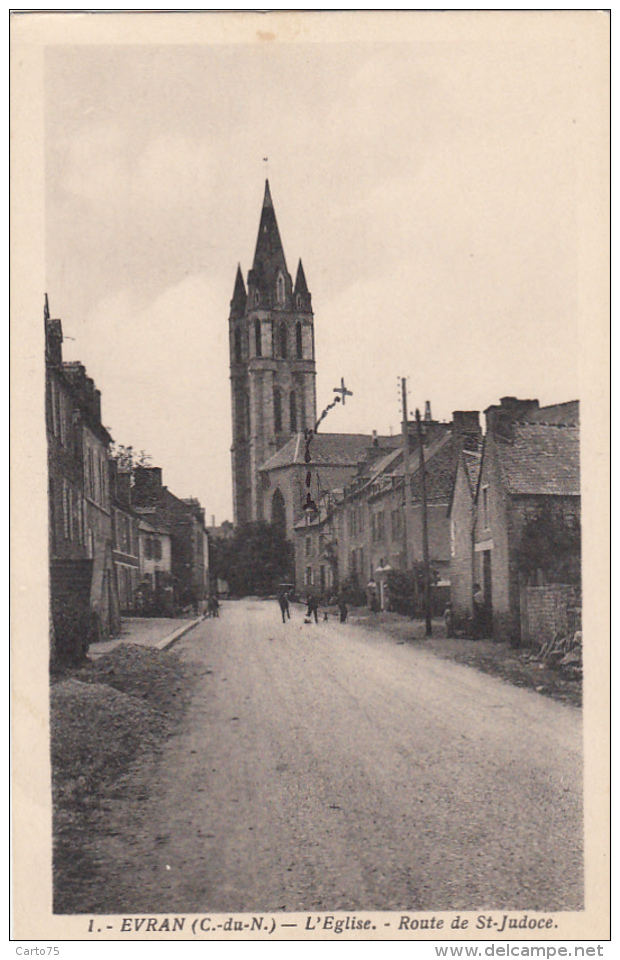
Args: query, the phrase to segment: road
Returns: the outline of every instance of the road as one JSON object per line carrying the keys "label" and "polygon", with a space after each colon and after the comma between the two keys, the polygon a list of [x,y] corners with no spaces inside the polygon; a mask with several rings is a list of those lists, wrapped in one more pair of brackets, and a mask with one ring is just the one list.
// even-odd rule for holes
{"label": "road", "polygon": [[204,621],[174,647],[197,673],[193,697],[181,730],[167,741],[147,799],[141,804],[140,827],[120,821],[101,853],[119,878],[119,913],[378,910],[455,910],[459,909],[574,910],[582,907],[582,733],[580,711],[435,656],[419,648],[350,624],[304,624],[300,607],[283,626],[276,601],[224,603],[220,620]]}

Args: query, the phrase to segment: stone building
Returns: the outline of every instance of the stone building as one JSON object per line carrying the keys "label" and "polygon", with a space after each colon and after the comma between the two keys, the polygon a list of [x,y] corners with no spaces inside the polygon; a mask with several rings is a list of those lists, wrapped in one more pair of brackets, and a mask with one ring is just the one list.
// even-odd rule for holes
{"label": "stone building", "polygon": [[296,434],[315,424],[316,415],[314,321],[311,300],[301,260],[298,264],[295,283],[288,271],[269,186],[267,180],[253,263],[247,277],[247,290],[239,265],[230,307],[229,334],[233,440],[232,445],[233,501],[235,524],[271,518],[272,504],[266,503],[259,469]]}
{"label": "stone building", "polygon": [[[541,409],[537,401],[522,401],[508,397],[485,411],[487,424],[476,495],[473,537],[474,545],[474,578],[483,590],[486,605],[492,624],[493,636],[519,645],[521,639],[521,589],[525,584],[519,560],[523,532],[527,525],[552,521],[550,529],[578,532],[580,525],[580,476],[578,406],[577,401]],[[571,581],[579,581],[579,557],[576,553],[572,560]],[[540,556],[540,573],[544,580],[543,560]]]}
{"label": "stone building", "polygon": [[[120,613],[112,553],[111,505],[109,484],[108,461],[111,438],[101,421],[101,395],[81,363],[63,361],[62,350],[63,335],[61,321],[50,317],[47,296],[44,311],[46,386],[46,424],[47,446],[50,573],[50,599],[55,631],[55,655],[80,656],[89,640],[116,634],[120,627]],[[71,644],[82,645],[81,649],[70,650]]]}
{"label": "stone building", "polygon": [[135,614],[136,594],[140,577],[139,535],[139,516],[131,506],[131,474],[126,472],[119,472],[117,462],[112,459],[109,463],[109,482],[111,503],[112,557],[120,610],[121,614],[127,616]]}
{"label": "stone building", "polygon": [[[209,547],[205,521],[205,513],[197,499],[179,499],[163,485],[161,468],[155,467],[136,466],[134,470],[134,484],[132,490],[132,504],[141,518],[157,531],[165,530],[170,536],[170,569],[174,591],[174,602],[177,607],[184,607],[200,603],[207,597],[209,590]],[[144,527],[141,534],[148,535]]]}

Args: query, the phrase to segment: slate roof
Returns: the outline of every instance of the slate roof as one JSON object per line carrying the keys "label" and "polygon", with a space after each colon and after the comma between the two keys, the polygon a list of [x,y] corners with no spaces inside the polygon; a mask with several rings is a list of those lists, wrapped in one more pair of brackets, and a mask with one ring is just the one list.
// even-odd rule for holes
{"label": "slate roof", "polygon": [[554,424],[561,424],[575,426],[579,426],[579,401],[576,400],[543,407],[527,413],[527,422],[553,425]]}
{"label": "slate roof", "polygon": [[[373,439],[372,435],[356,434],[325,434],[317,433],[313,438],[310,447],[313,465],[324,466],[356,466],[373,447]],[[297,464],[304,465],[305,443],[302,433],[298,433],[274,455],[260,467],[260,471],[268,471]],[[399,436],[394,437],[377,437],[379,449],[389,446],[394,447],[399,443]]]}
{"label": "slate roof", "polygon": [[502,477],[507,491],[513,495],[579,496],[580,492],[579,427],[541,424],[515,424],[513,430],[513,439],[510,443],[497,438],[495,444]]}

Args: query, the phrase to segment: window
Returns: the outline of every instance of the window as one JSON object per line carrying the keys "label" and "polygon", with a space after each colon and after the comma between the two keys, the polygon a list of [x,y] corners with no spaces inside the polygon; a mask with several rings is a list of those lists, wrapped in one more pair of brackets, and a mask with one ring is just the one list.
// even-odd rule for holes
{"label": "window", "polygon": [[296,394],[293,392],[291,392],[290,397],[290,426],[291,432],[297,432],[297,405]]}
{"label": "window", "polygon": [[298,321],[296,324],[296,353],[297,359],[303,359],[303,349],[302,328],[302,324]]}
{"label": "window", "polygon": [[63,523],[63,535],[65,539],[69,539],[69,534],[70,530],[69,523],[69,495],[67,483],[64,479],[62,491],[63,491],[62,501]]}
{"label": "window", "polygon": [[234,335],[235,341],[235,362],[239,364],[242,362],[242,339],[241,330],[237,328]]}
{"label": "window", "polygon": [[283,359],[287,359],[287,332],[285,323],[281,323],[279,326],[278,335],[278,344],[279,356]]}
{"label": "window", "polygon": [[153,552],[152,547],[152,537],[146,537],[144,545],[145,557],[147,559],[152,559]]}
{"label": "window", "polygon": [[282,397],[280,391],[276,389],[274,392],[274,428],[276,432],[282,431]]}
{"label": "window", "polygon": [[308,535],[305,539],[305,556],[308,557],[311,555],[312,549],[312,537]]}
{"label": "window", "polygon": [[283,275],[280,273],[277,279],[277,303],[282,306],[285,302],[285,283]]}
{"label": "window", "polygon": [[306,586],[312,586],[312,569],[309,565],[306,568],[306,573],[305,578]]}
{"label": "window", "polygon": [[255,340],[255,353],[256,357],[262,357],[262,345],[261,324],[260,319],[256,318],[254,322]]}
{"label": "window", "polygon": [[156,536],[153,540],[153,558],[156,560],[162,560],[162,547],[161,540]]}

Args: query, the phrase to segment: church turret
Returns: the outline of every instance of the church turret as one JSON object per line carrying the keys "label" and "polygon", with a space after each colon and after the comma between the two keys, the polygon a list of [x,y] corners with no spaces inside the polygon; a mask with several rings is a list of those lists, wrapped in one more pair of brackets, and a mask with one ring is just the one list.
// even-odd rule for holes
{"label": "church turret", "polygon": [[302,262],[301,257],[298,266],[295,284],[293,293],[294,297],[295,305],[298,309],[311,310],[311,296],[308,289]]}
{"label": "church turret", "polygon": [[247,297],[245,285],[242,274],[240,265],[238,265],[233,295],[230,305],[231,309],[231,317],[241,317],[244,315]]}
{"label": "church turret", "polygon": [[[261,480],[260,467],[297,433],[314,424],[316,416],[314,337],[312,307],[303,267],[300,260],[294,289],[287,267],[269,184],[266,180],[258,234],[252,267],[247,276],[247,290],[238,267],[230,314],[230,346],[233,430],[232,449],[235,523],[271,518],[273,510]],[[288,504],[285,510],[292,510],[293,504]]]}

